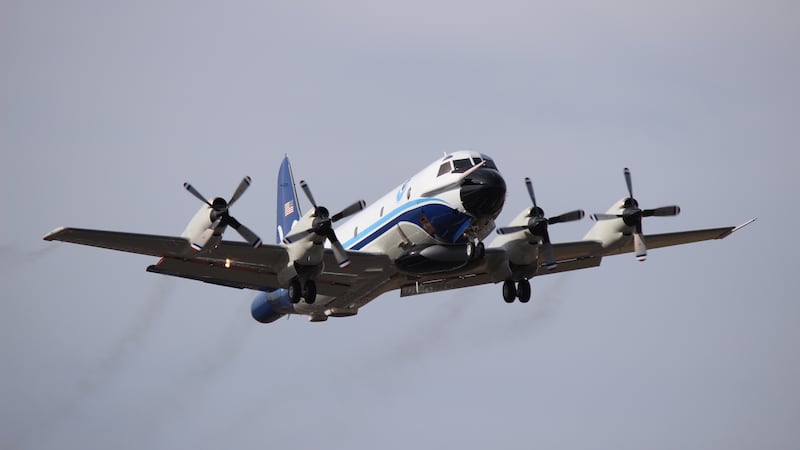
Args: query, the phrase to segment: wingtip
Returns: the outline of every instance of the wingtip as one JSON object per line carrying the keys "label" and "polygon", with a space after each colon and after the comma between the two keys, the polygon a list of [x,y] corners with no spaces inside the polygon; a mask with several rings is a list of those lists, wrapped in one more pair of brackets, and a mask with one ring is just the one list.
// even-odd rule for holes
{"label": "wingtip", "polygon": [[56,238],[59,234],[65,230],[66,230],[66,227],[58,227],[50,232],[43,236],[43,240],[50,241],[56,240]]}
{"label": "wingtip", "polygon": [[756,218],[752,218],[742,224],[732,228],[728,231],[719,236],[717,239],[723,239],[727,237],[737,231],[753,223],[758,219]]}

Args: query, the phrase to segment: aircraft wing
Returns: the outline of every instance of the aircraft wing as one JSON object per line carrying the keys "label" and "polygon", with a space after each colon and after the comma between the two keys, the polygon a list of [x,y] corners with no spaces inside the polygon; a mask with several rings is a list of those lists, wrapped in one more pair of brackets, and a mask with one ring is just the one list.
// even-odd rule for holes
{"label": "aircraft wing", "polygon": [[62,227],[51,232],[43,238],[48,241],[61,241],[121,251],[154,256],[166,256],[189,255],[192,251],[188,240],[180,237],[163,236],[121,232]]}
{"label": "aircraft wing", "polygon": [[[148,272],[180,277],[228,287],[266,291],[273,290],[280,285],[277,278],[277,271],[286,265],[287,258],[283,257],[277,267],[269,261],[269,254],[257,255],[266,258],[260,260],[250,257],[244,257],[247,251],[239,253],[239,258],[204,257],[192,259],[185,259],[166,257],[147,268]],[[387,256],[360,252],[348,252],[351,263],[347,269],[339,268],[334,254],[330,249],[326,249],[324,257],[325,270],[315,279],[318,294],[342,300],[342,304],[361,299],[378,287],[386,283],[394,275],[393,265]],[[230,244],[240,244],[223,242],[214,252],[219,255],[232,255]],[[285,249],[277,246],[270,246],[282,250],[285,256]],[[249,249],[255,253],[261,249]],[[240,251],[250,247],[246,245]]]}
{"label": "aircraft wing", "polygon": [[[666,247],[709,240],[723,239],[739,229],[752,223],[755,219],[736,227],[731,226],[716,228],[648,235],[644,235],[644,241],[649,249]],[[609,249],[603,252],[604,256],[616,255],[618,254],[634,252],[634,244],[631,237],[620,247]]]}
{"label": "aircraft wing", "polygon": [[[501,247],[487,248],[484,260],[468,266],[459,272],[445,276],[434,274],[407,278],[401,286],[401,297],[501,282],[510,277],[512,273],[508,263],[505,249]],[[599,241],[588,240],[553,244],[554,256],[558,265],[552,269],[545,268],[543,263],[538,262],[527,267],[515,267],[515,273],[523,273],[528,277],[540,276],[600,266],[603,257],[625,253],[634,252],[633,238],[630,238],[618,247],[604,249]],[[648,235],[643,236],[649,248],[658,248],[716,239],[722,239],[753,222],[754,219],[736,227],[727,227]],[[520,239],[518,243],[510,244],[524,246],[531,249],[538,244],[532,244],[525,239]]]}
{"label": "aircraft wing", "polygon": [[[161,257],[157,263],[148,267],[148,272],[174,276],[240,289],[271,290],[279,286],[276,274],[288,264],[288,255],[285,247],[277,245],[263,245],[257,249],[244,242],[223,241],[216,247],[202,253],[194,252],[185,238],[177,237],[73,228],[60,228],[43,237],[49,241],[60,241],[140,254]],[[360,298],[388,281],[395,272],[391,260],[383,255],[360,252],[348,252],[351,263],[347,269],[339,268],[334,254],[327,248],[324,257],[325,271],[316,279],[319,294],[334,297]]]}
{"label": "aircraft wing", "polygon": [[[202,253],[195,252],[185,238],[178,237],[74,228],[60,228],[43,237],[48,241],[59,241],[146,255],[161,257],[161,261],[153,267],[162,266],[162,273],[179,276],[186,274],[186,278],[213,279],[218,267],[235,266],[252,274],[271,274],[273,279],[265,278],[276,285],[273,281],[275,272],[287,264],[288,256],[285,248],[277,245],[266,245],[256,248],[242,242],[223,241],[216,247]],[[253,283],[252,279],[242,277],[229,279],[223,278],[221,284],[229,285],[233,287],[251,287],[256,284],[266,287],[268,284],[259,279],[259,283]],[[159,270],[148,270],[154,272]]]}
{"label": "aircraft wing", "polygon": [[[501,282],[510,277],[512,273],[510,269],[505,249],[498,247],[486,248],[486,255],[484,259],[470,265],[454,274],[441,275],[433,274],[407,278],[401,288],[401,296],[408,296]],[[554,255],[558,264],[556,268],[551,270],[543,268],[543,264],[534,264],[528,269],[530,276],[556,273],[599,266],[602,257],[598,253],[602,248],[601,243],[594,241],[577,241],[572,242],[553,244]],[[525,240],[518,244],[528,247],[533,247]]]}

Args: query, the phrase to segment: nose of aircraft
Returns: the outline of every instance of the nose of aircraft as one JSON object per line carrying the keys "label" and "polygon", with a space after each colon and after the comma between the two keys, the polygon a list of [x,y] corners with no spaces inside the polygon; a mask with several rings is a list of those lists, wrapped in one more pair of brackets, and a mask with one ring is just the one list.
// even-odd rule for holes
{"label": "nose of aircraft", "polygon": [[505,200],[506,192],[506,183],[498,171],[494,169],[484,168],[480,168],[471,174],[462,181],[460,192],[461,201],[466,211],[471,214],[477,217],[485,217],[487,216],[496,217],[502,209]]}

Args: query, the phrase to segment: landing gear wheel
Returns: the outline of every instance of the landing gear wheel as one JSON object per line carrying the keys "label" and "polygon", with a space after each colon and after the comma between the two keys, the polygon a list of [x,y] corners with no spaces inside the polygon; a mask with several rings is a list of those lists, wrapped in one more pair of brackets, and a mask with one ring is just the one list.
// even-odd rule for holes
{"label": "landing gear wheel", "polygon": [[502,290],[504,299],[506,303],[512,303],[517,295],[517,290],[513,281],[511,280],[506,280],[503,284]]}
{"label": "landing gear wheel", "polygon": [[309,280],[305,282],[304,296],[306,304],[313,304],[315,301],[317,293],[317,289],[316,284],[314,280]]}
{"label": "landing gear wheel", "polygon": [[482,259],[485,255],[485,247],[483,242],[470,241],[467,245],[467,254],[469,261],[474,261]]}
{"label": "landing gear wheel", "polygon": [[293,278],[290,283],[288,289],[288,295],[291,303],[296,304],[300,301],[302,294],[301,286],[300,282],[297,278]]}
{"label": "landing gear wheel", "polygon": [[531,288],[529,280],[524,279],[519,282],[517,286],[517,297],[521,303],[527,303],[531,298]]}
{"label": "landing gear wheel", "polygon": [[474,255],[474,259],[479,260],[483,258],[484,258],[486,252],[484,243],[479,241],[476,245],[476,250]]}

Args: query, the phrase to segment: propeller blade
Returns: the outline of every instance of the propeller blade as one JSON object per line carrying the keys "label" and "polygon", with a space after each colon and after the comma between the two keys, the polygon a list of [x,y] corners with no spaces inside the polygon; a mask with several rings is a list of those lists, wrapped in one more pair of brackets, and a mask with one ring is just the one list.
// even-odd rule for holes
{"label": "propeller blade", "polygon": [[621,215],[605,214],[601,213],[591,214],[590,218],[594,221],[609,220],[620,218],[622,217]]}
{"label": "propeller blade", "polygon": [[585,212],[582,210],[574,210],[548,219],[548,223],[552,225],[553,224],[575,221],[581,219],[585,216]]}
{"label": "propeller blade", "polygon": [[549,233],[545,226],[543,233],[542,248],[544,252],[545,260],[545,267],[551,270],[557,266],[557,264],[554,255],[553,248],[552,244],[550,240]]}
{"label": "propeller blade", "polygon": [[191,242],[191,246],[195,251],[199,251],[203,249],[207,243],[212,237],[216,231],[220,224],[222,219],[218,218],[205,230],[201,233],[199,237]]}
{"label": "propeller blade", "polygon": [[554,269],[557,265],[554,255],[552,243],[546,243],[548,244],[543,244],[542,248],[544,253],[545,259],[545,267],[550,270]]}
{"label": "propeller blade", "polygon": [[212,207],[211,203],[191,185],[187,182],[184,182],[183,185],[185,189],[191,193],[197,198],[210,207]]}
{"label": "propeller blade", "polygon": [[535,197],[531,179],[528,177],[526,177],[525,180],[526,187],[534,207],[537,207],[537,205]]}
{"label": "propeller blade", "polygon": [[257,248],[262,245],[262,240],[252,231],[234,218],[229,216],[228,221],[229,225],[237,231],[252,247]]}
{"label": "propeller blade", "polygon": [[308,229],[286,236],[283,241],[288,244],[299,240],[315,232],[314,231],[313,229]]}
{"label": "propeller blade", "polygon": [[364,209],[366,202],[362,200],[359,200],[344,209],[330,218],[332,222],[336,222],[341,219],[349,216]]}
{"label": "propeller blade", "polygon": [[350,261],[344,248],[338,239],[333,229],[329,227],[326,236],[326,237],[331,244],[331,248],[333,252],[338,264],[340,268],[345,268],[350,265]]}
{"label": "propeller blade", "polygon": [[314,208],[317,208],[317,205],[309,187],[307,183],[303,180],[300,180],[300,185],[304,192],[307,197]]}
{"label": "propeller blade", "polygon": [[653,209],[648,209],[643,211],[643,217],[658,216],[677,216],[680,212],[680,207],[676,205],[671,206],[667,206]]}
{"label": "propeller blade", "polygon": [[251,183],[251,179],[249,176],[245,176],[228,202],[229,207],[233,205],[247,189]]}
{"label": "propeller blade", "polygon": [[497,230],[497,234],[504,235],[526,230],[529,228],[526,224],[521,226],[514,226],[499,228]]}
{"label": "propeller blade", "polygon": [[350,261],[344,248],[341,243],[337,240],[338,241],[331,241],[331,247],[336,258],[338,264],[340,268],[346,268],[350,265]]}
{"label": "propeller blade", "polygon": [[636,233],[633,235],[634,239],[634,246],[636,258],[640,261],[645,261],[647,256],[647,249],[642,233]]}
{"label": "propeller blade", "polygon": [[624,168],[624,174],[629,195],[630,198],[633,199],[632,182],[630,170],[628,168]]}

